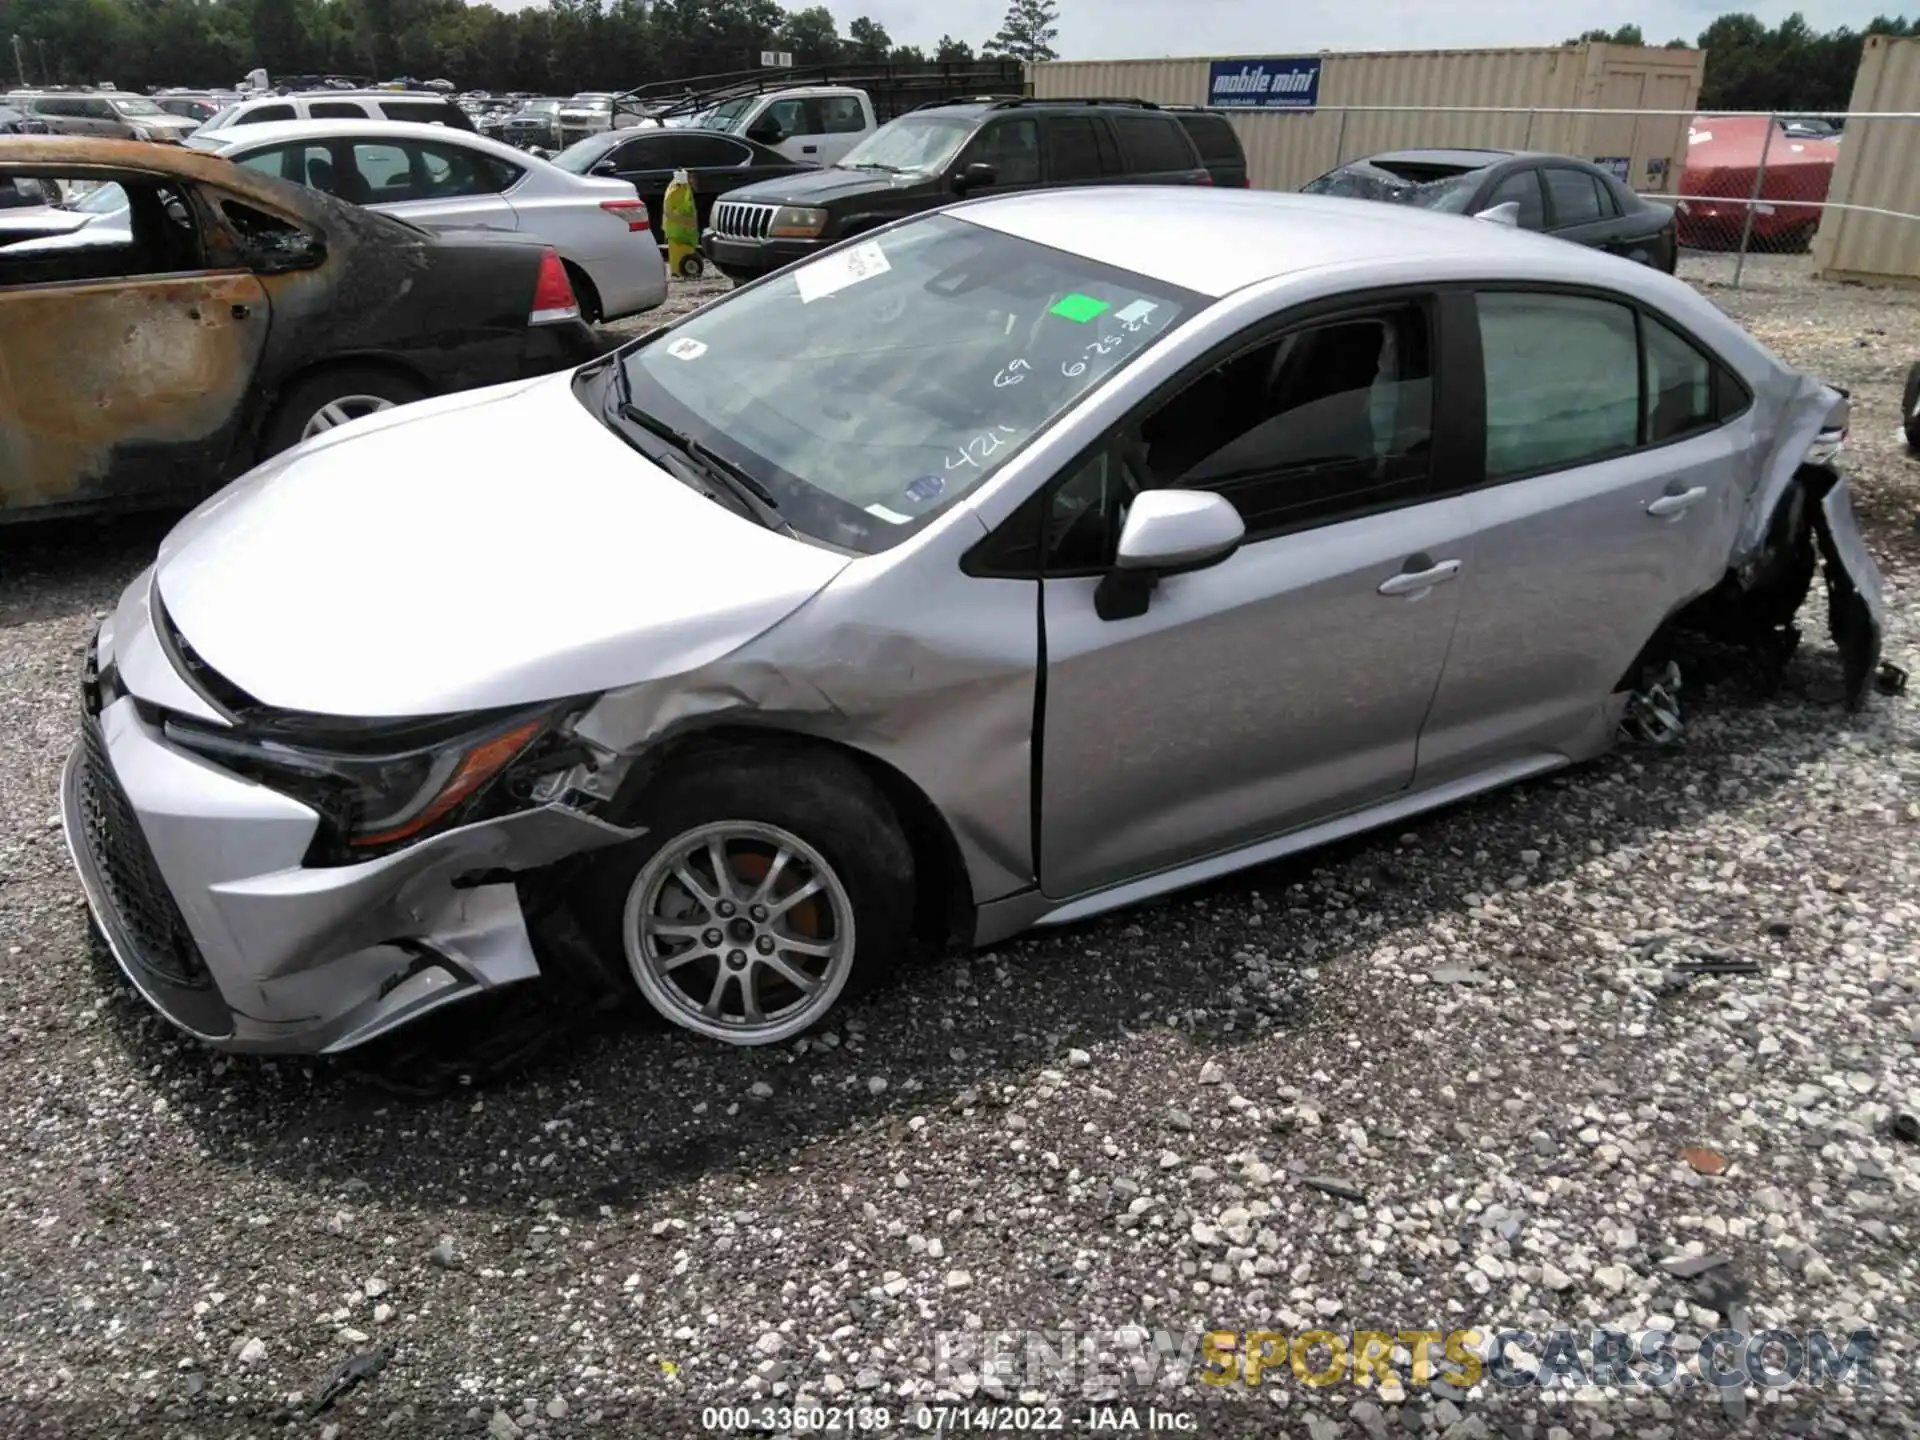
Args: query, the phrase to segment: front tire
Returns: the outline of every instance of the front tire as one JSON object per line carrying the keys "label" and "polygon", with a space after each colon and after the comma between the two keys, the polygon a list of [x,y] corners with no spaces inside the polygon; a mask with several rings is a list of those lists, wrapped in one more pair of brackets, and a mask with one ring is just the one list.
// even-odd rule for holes
{"label": "front tire", "polygon": [[640,995],[664,1018],[697,1034],[745,1047],[781,1043],[818,1025],[843,996],[893,965],[905,951],[914,902],[913,857],[892,808],[859,766],[835,754],[784,746],[689,753],[635,808],[649,834],[598,859],[586,887],[584,921],[603,954],[623,956]]}

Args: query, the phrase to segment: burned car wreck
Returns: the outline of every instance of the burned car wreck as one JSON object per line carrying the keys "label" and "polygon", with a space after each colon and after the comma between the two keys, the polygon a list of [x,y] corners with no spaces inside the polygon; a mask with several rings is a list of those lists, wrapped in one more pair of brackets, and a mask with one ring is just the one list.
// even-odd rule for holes
{"label": "burned car wreck", "polygon": [[429,232],[182,147],[69,137],[0,137],[0,187],[86,193],[78,201],[7,213],[0,246],[0,522],[193,503],[246,467],[340,421],[430,395],[564,369],[600,352],[557,259],[537,243],[514,235]]}
{"label": "burned car wreck", "polygon": [[[130,980],[172,1021],[212,1044],[252,1051],[343,1051],[449,1003],[559,971],[717,1040],[766,1045],[800,1033],[917,943],[993,943],[1031,926],[1071,922],[1598,756],[1631,727],[1659,731],[1676,636],[1698,631],[1779,656],[1817,576],[1853,706],[1866,703],[1880,662],[1882,595],[1837,469],[1848,399],[1785,365],[1685,285],[1628,262],[1479,221],[1316,197],[1201,191],[1193,240],[1159,241],[1150,191],[999,197],[904,221],[760,281],[575,372],[437,399],[355,421],[261,465],[185,518],[97,635],[61,808],[92,913]],[[338,584],[341,546],[379,585]],[[540,515],[592,518],[529,544]]]}

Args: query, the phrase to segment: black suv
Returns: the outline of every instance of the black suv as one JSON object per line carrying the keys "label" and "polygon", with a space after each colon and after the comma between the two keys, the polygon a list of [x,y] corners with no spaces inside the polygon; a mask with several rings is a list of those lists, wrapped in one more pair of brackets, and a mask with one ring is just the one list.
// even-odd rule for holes
{"label": "black suv", "polygon": [[735,281],[751,280],[850,236],[957,200],[1048,187],[1094,184],[1211,185],[1212,176],[1179,118],[1157,106],[1134,100],[982,99],[927,104],[881,127],[834,165],[733,189],[715,202],[702,247],[715,266]]}

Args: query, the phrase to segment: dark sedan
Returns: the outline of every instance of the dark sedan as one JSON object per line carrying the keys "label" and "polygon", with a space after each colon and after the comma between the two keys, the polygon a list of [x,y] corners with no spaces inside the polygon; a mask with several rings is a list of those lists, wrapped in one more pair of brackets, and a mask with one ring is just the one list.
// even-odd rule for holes
{"label": "dark sedan", "polygon": [[362,416],[434,395],[531,377],[583,362],[603,348],[585,324],[558,254],[536,239],[498,232],[431,232],[183,147],[65,137],[0,139],[0,185],[53,180],[90,191],[86,223],[0,243],[0,523],[65,513],[192,503],[259,460]]}
{"label": "dark sedan", "polygon": [[613,131],[587,137],[554,157],[556,164],[575,173],[614,177],[632,183],[647,205],[654,234],[664,236],[662,213],[665,193],[676,170],[685,168],[692,183],[701,231],[708,227],[714,200],[728,191],[763,180],[792,175],[817,168],[793,161],[776,150],[744,138],[693,129],[664,127]]}
{"label": "dark sedan", "polygon": [[1517,225],[1628,258],[1672,274],[1679,254],[1672,206],[1641,196],[1602,167],[1563,155],[1491,149],[1419,149],[1388,152],[1350,161],[1306,184],[1304,192],[1375,200],[1474,216],[1508,203],[1517,205]]}

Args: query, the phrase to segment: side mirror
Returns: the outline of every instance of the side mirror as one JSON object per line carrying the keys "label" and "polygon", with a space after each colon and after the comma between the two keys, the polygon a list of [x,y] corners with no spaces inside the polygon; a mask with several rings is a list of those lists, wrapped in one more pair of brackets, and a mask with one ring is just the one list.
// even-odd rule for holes
{"label": "side mirror", "polygon": [[787,133],[775,122],[759,122],[747,132],[747,138],[766,145],[776,145],[788,138]]}
{"label": "side mirror", "polygon": [[1214,492],[1149,488],[1137,494],[1133,500],[1118,543],[1115,564],[1095,590],[1095,609],[1102,621],[1134,618],[1146,611],[1151,594],[1162,577],[1204,569],[1228,559],[1246,537],[1244,521],[1230,501]]}
{"label": "side mirror", "polygon": [[590,174],[601,176],[612,176],[618,174],[618,168],[612,160],[606,159],[595,163],[591,168]]}
{"label": "side mirror", "polygon": [[969,164],[953,177],[952,184],[956,193],[963,193],[972,188],[979,186],[991,186],[997,181],[997,170],[990,164],[983,162],[974,162]]}
{"label": "side mirror", "polygon": [[1519,228],[1520,204],[1516,201],[1508,201],[1475,214],[1473,218],[1513,228]]}

